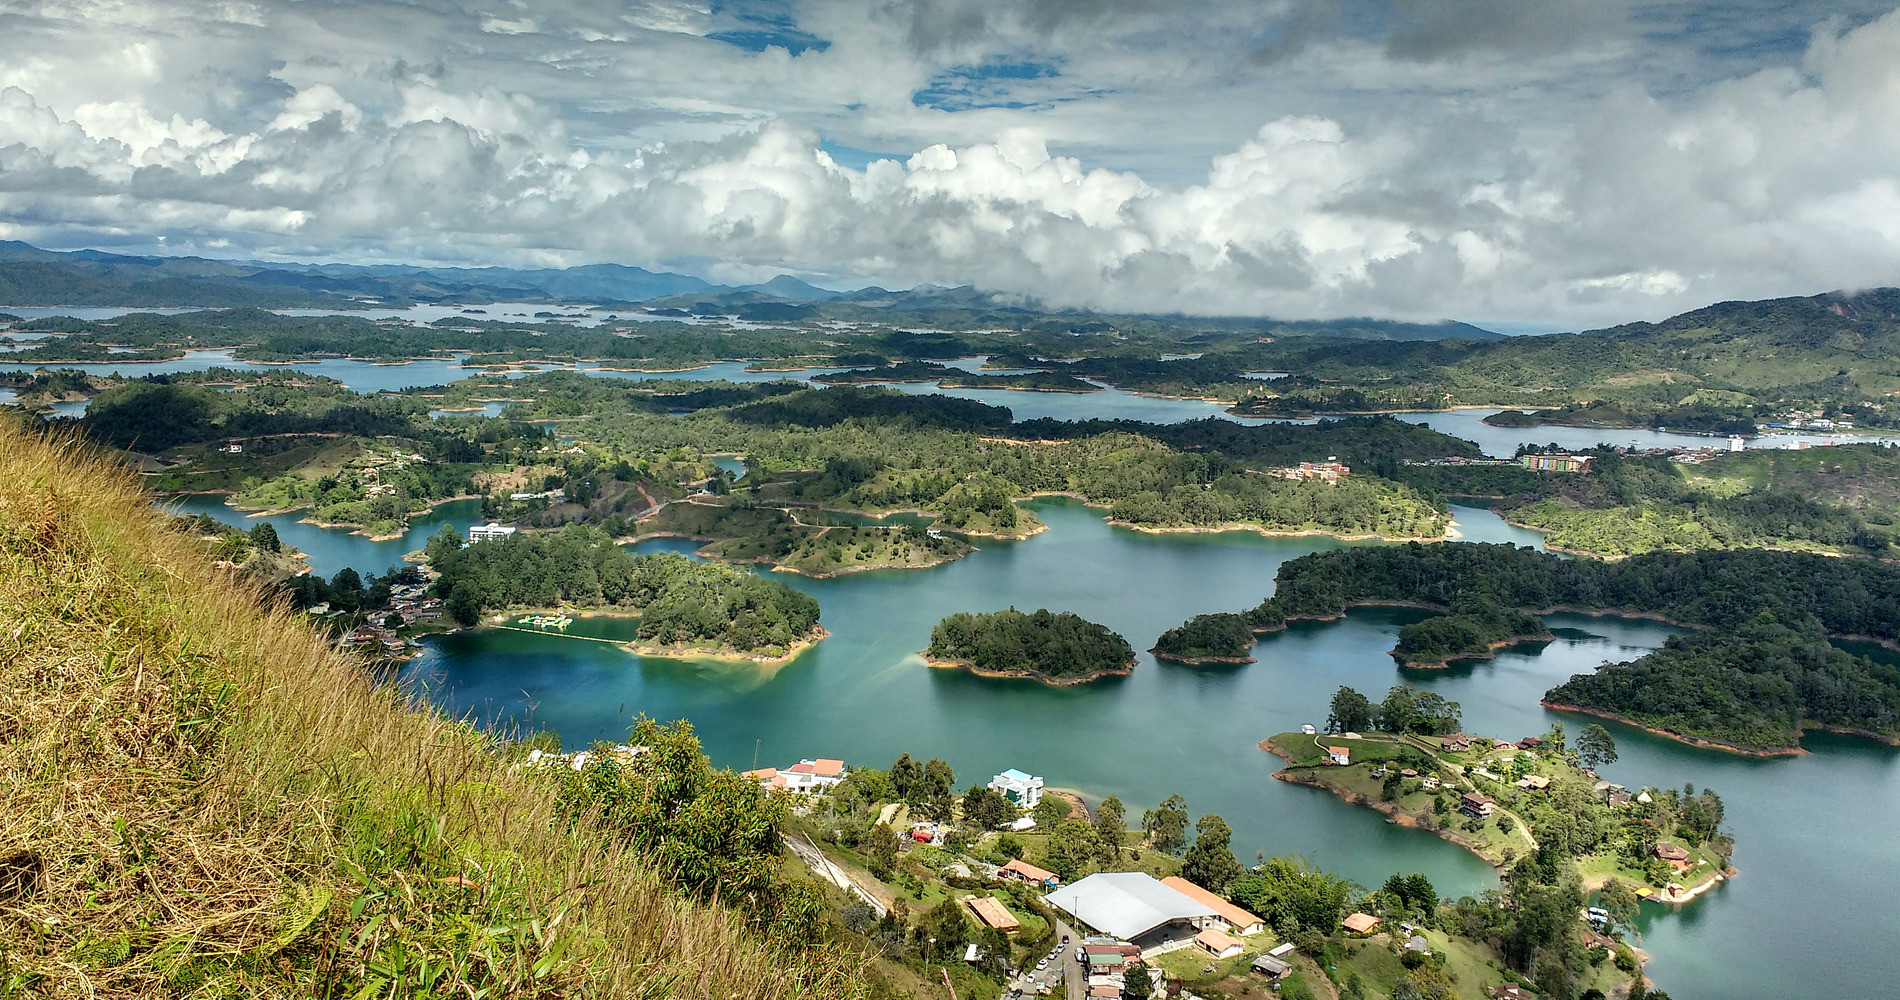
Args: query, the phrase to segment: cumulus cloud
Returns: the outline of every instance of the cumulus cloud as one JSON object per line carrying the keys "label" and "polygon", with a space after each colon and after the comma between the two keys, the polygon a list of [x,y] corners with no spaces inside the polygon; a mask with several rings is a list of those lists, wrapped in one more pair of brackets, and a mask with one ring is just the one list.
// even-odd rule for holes
{"label": "cumulus cloud", "polygon": [[[1200,25],[1171,28],[1163,6],[1134,0],[914,5],[865,0],[799,6],[520,4],[380,6],[325,0],[295,5],[97,3],[83,23],[61,8],[0,14],[0,26],[34,42],[0,61],[0,233],[53,245],[178,246],[292,258],[542,264],[608,260],[689,270],[719,280],[759,280],[786,271],[833,282],[968,284],[1063,305],[1127,311],[1606,322],[1664,314],[1715,300],[1896,282],[1900,253],[1900,13],[1823,23],[1790,49],[1777,26],[1768,56],[1681,62],[1677,46],[1657,81],[1613,70],[1656,50],[1660,12],[1645,4],[1609,5],[1583,22],[1479,0],[1447,5],[1438,20],[1413,1],[1384,4],[1378,31],[1316,15],[1314,4],[1214,4]],[[975,110],[932,106],[927,96],[946,79],[979,80],[1001,99]],[[95,84],[73,71],[87,51],[121,53]]]}

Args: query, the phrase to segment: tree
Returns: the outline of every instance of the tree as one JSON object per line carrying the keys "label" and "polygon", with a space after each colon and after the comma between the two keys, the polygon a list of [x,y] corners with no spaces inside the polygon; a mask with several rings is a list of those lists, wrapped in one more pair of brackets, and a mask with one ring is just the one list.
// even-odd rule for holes
{"label": "tree", "polygon": [[1598,903],[1609,915],[1611,928],[1635,929],[1639,909],[1637,897],[1627,885],[1617,880],[1611,880],[1598,895]]}
{"label": "tree", "polygon": [[924,793],[924,765],[914,759],[906,752],[891,766],[889,773],[896,796],[903,803],[915,805],[922,800]]}
{"label": "tree", "polygon": [[1044,795],[1032,811],[1032,815],[1039,827],[1046,830],[1052,829],[1072,813],[1072,808],[1068,802],[1058,797]]}
{"label": "tree", "polygon": [[1561,722],[1555,722],[1545,737],[1541,748],[1544,752],[1559,756],[1563,755],[1568,748],[1565,725]]}
{"label": "tree", "polygon": [[1095,830],[1091,825],[1079,819],[1065,819],[1057,824],[1050,833],[1046,848],[1045,865],[1066,881],[1072,879],[1101,853]]}
{"label": "tree", "polygon": [[277,532],[273,525],[268,522],[260,522],[251,529],[250,533],[252,546],[262,552],[273,553],[281,551],[281,542]]}
{"label": "tree", "polygon": [[1396,685],[1390,689],[1379,707],[1377,722],[1379,729],[1390,732],[1404,732],[1410,729],[1417,713],[1415,691],[1408,685]]}
{"label": "tree", "polygon": [[1136,964],[1128,969],[1125,976],[1123,993],[1128,996],[1145,1000],[1153,995],[1158,985],[1156,973],[1145,964]]}
{"label": "tree", "polygon": [[480,621],[482,606],[481,599],[473,587],[466,585],[456,587],[446,602],[446,609],[453,620],[461,627],[472,627]]}
{"label": "tree", "polygon": [[1436,964],[1426,964],[1408,972],[1397,980],[1390,994],[1393,1000],[1454,1000],[1457,996],[1444,969]]}
{"label": "tree", "polygon": [[980,830],[986,830],[1005,825],[1015,818],[1017,810],[1000,792],[983,785],[973,785],[964,795],[963,809],[966,822]]}
{"label": "tree", "polygon": [[1216,894],[1223,892],[1232,881],[1242,873],[1242,868],[1230,848],[1232,829],[1219,815],[1210,813],[1201,817],[1196,826],[1197,836],[1185,856],[1182,871],[1183,877]]}
{"label": "tree", "polygon": [[1111,865],[1118,859],[1121,848],[1125,840],[1125,808],[1120,798],[1110,795],[1097,806],[1094,815],[1094,826],[1101,843],[1104,865]]}
{"label": "tree", "polygon": [[1189,819],[1184,799],[1177,794],[1171,795],[1158,806],[1145,812],[1142,823],[1144,833],[1148,842],[1153,849],[1168,854],[1177,854],[1184,843]]}
{"label": "tree", "polygon": [[1577,740],[1576,748],[1580,762],[1588,767],[1595,768],[1615,762],[1619,758],[1615,742],[1611,735],[1603,726],[1596,724],[1589,724],[1582,730]]}
{"label": "tree", "polygon": [[1372,704],[1369,699],[1349,686],[1340,686],[1332,698],[1330,712],[1326,725],[1327,732],[1353,732],[1371,729],[1374,712]]}
{"label": "tree", "polygon": [[873,826],[870,830],[865,849],[871,873],[881,880],[888,880],[893,872],[900,842],[899,834],[888,825],[880,823]]}

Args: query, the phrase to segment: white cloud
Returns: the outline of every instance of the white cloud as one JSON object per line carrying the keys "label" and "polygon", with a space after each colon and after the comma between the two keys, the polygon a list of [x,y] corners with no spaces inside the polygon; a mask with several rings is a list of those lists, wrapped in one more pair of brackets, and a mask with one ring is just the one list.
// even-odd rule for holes
{"label": "white cloud", "polygon": [[[1386,36],[1307,4],[1217,3],[1190,25],[1165,6],[1138,2],[915,5],[859,0],[797,5],[795,22],[744,21],[745,9],[664,2],[613,10],[587,3],[386,6],[318,0],[294,5],[95,4],[82,22],[68,8],[0,15],[22,44],[0,61],[0,228],[18,237],[65,245],[221,247],[226,254],[515,263],[620,261],[751,281],[783,270],[888,284],[971,284],[1066,305],[1149,311],[1612,321],[1657,316],[1714,300],[1896,282],[1900,252],[1900,13],[1822,28],[1805,47],[1787,45],[1791,13],[1719,24],[1722,56],[1690,60],[1657,6],[1608,7],[1563,46],[1548,18],[1496,18],[1493,0],[1457,4],[1464,30],[1402,2]],[[967,81],[1000,106],[954,111],[920,105],[912,95],[945,78]],[[821,148],[821,140],[887,154],[855,170]],[[1760,56],[1735,56],[1752,23],[1773,24]],[[793,54],[795,36],[829,43]],[[707,37],[734,31],[750,48]]]}

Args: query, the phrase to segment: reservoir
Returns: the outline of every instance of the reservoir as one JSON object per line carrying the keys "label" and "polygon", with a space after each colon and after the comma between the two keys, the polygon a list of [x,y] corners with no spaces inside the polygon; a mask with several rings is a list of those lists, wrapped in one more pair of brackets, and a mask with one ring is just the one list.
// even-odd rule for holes
{"label": "reservoir", "polygon": [[[826,580],[770,574],[819,598],[831,637],[781,669],[636,657],[610,645],[506,630],[435,637],[403,673],[443,709],[508,726],[556,729],[570,747],[622,737],[636,715],[690,719],[716,763],[739,768],[820,755],[884,767],[901,752],[945,758],[956,769],[959,789],[1016,766],[1093,797],[1121,795],[1134,818],[1169,794],[1182,793],[1194,815],[1217,811],[1233,825],[1238,856],[1297,854],[1372,886],[1394,871],[1426,873],[1443,894],[1477,893],[1498,883],[1490,869],[1460,849],[1319,792],[1270,780],[1281,762],[1254,747],[1262,737],[1323,720],[1333,689],[1347,683],[1377,699],[1392,684],[1408,682],[1461,702],[1468,731],[1518,738],[1564,722],[1573,738],[1587,720],[1541,709],[1541,692],[1572,674],[1651,650],[1673,631],[1654,622],[1567,615],[1550,619],[1558,641],[1441,671],[1402,671],[1386,653],[1415,612],[1392,609],[1357,611],[1340,623],[1300,623],[1255,645],[1256,664],[1199,668],[1160,663],[1144,653],[1133,675],[1072,689],[930,669],[916,656],[938,618],[953,611],[1043,607],[1076,612],[1124,634],[1138,649],[1196,612],[1246,609],[1266,595],[1283,560],[1343,544],[1323,538],[1269,538],[1249,533],[1150,535],[1109,527],[1099,512],[1065,500],[1034,504],[1049,531],[1023,542],[988,542],[967,558],[928,570],[871,572]],[[1811,756],[1766,761],[1703,751],[1611,724],[1621,755],[1604,776],[1621,784],[1712,787],[1724,797],[1741,877],[1681,910],[1646,904],[1642,928],[1654,978],[1675,997],[1707,1000],[1743,996],[1858,995],[1881,975],[1900,922],[1900,849],[1888,832],[1900,823],[1900,753],[1834,736],[1810,739]],[[290,514],[269,517],[286,541],[310,553],[317,572],[386,570],[445,522],[461,529],[480,515],[475,501],[442,506],[399,541],[380,542],[298,523]],[[1454,508],[1461,534],[1472,540],[1535,544],[1538,538],[1479,508]],[[210,497],[185,497],[173,505],[246,527],[256,522]],[[630,633],[626,619],[580,619],[570,632],[608,637]],[[669,539],[644,542],[641,551],[690,551],[693,543]]]}

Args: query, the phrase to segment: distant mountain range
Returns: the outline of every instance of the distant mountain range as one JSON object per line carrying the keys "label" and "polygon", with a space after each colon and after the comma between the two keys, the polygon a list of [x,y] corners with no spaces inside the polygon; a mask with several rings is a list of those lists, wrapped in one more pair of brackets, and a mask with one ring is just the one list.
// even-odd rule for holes
{"label": "distant mountain range", "polygon": [[1231,331],[1257,330],[1264,336],[1326,336],[1368,340],[1499,339],[1502,335],[1460,322],[1424,324],[1368,319],[1290,322],[1269,319],[1107,315],[1073,310],[1051,310],[968,287],[919,286],[899,292],[873,286],[847,292],[823,289],[787,274],[746,287],[717,285],[695,277],[616,264],[596,264],[557,269],[470,268],[231,261],[186,257],[121,255],[91,250],[52,252],[19,241],[0,241],[0,307],[227,307],[355,309],[405,306],[418,303],[476,305],[498,302],[584,304],[675,311],[683,315],[730,316],[763,323],[832,320],[920,325],[949,324],[1019,328],[1032,325],[1073,333],[1107,333],[1132,324],[1159,324]]}

